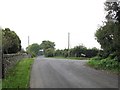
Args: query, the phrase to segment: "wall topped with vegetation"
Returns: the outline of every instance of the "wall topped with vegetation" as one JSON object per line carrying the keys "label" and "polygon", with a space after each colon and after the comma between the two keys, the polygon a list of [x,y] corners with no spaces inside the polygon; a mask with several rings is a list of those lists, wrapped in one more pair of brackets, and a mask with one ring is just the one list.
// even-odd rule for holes
{"label": "wall topped with vegetation", "polygon": [[23,59],[24,58],[28,58],[28,55],[25,53],[20,53],[18,54],[4,54],[3,57],[2,65],[3,63],[2,68],[3,72],[3,76],[5,76],[5,75],[9,69],[15,66],[18,61]]}

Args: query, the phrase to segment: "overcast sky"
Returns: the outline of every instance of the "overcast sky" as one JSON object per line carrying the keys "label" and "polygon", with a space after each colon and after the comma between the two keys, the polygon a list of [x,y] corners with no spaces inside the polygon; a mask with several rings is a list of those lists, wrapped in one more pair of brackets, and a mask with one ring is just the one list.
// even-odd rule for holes
{"label": "overcast sky", "polygon": [[0,12],[1,10],[0,17],[0,26],[3,28],[9,28],[17,33],[17,34],[20,38],[22,42],[22,48],[26,48],[28,44],[28,36],[30,36],[30,44],[34,43],[38,43],[39,44],[44,40],[49,40],[55,42],[57,50],[58,49],[62,49],[67,48],[67,35],[69,31],[70,33],[70,46],[71,48],[77,45],[83,44],[84,45],[89,48],[95,47],[100,48],[100,46],[96,40],[95,39],[94,34],[96,31],[99,25],[102,25],[102,21],[104,21],[105,13],[104,8],[104,4],[105,0],[0,0]]}

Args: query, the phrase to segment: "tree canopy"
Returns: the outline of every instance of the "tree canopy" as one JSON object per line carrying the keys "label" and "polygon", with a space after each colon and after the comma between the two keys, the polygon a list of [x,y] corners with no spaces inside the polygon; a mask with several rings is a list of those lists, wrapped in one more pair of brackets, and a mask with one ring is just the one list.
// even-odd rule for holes
{"label": "tree canopy", "polygon": [[120,22],[120,1],[115,1],[117,2],[105,2],[105,11],[107,12],[106,17],[106,18],[109,22],[109,19],[111,21],[115,21]]}
{"label": "tree canopy", "polygon": [[40,48],[39,44],[36,43],[32,43],[34,44],[28,46],[26,49],[27,52],[33,56],[37,56],[40,49]]}
{"label": "tree canopy", "polygon": [[40,48],[44,50],[44,51],[49,48],[53,48],[54,50],[55,44],[55,43],[48,40],[46,40],[42,41],[42,43],[40,44]]}
{"label": "tree canopy", "polygon": [[68,49],[61,50],[57,49],[55,52],[55,56],[59,56],[68,57],[86,57],[90,58],[96,56],[98,54],[99,50],[96,48],[87,49],[85,46],[81,45],[77,46],[75,46],[75,47],[68,50]]}
{"label": "tree canopy", "polygon": [[44,55],[48,57],[54,56],[55,44],[55,43],[48,40],[46,40],[42,41],[42,43],[40,44],[40,48],[43,49]]}
{"label": "tree canopy", "polygon": [[21,50],[21,41],[19,37],[15,32],[10,30],[9,28],[5,28],[5,29],[6,30],[2,29],[2,43],[3,53],[7,54],[16,53]]}
{"label": "tree canopy", "polygon": [[106,2],[105,5],[105,9],[107,13],[106,17],[107,21],[103,23],[105,24],[99,28],[98,29],[95,34],[97,40],[100,44],[102,49],[104,50],[104,54],[107,55],[104,57],[107,57],[111,54],[115,55],[113,56],[117,58],[117,60],[120,60],[120,1],[116,2]]}
{"label": "tree canopy", "polygon": [[2,29],[0,27],[0,49],[2,49]]}

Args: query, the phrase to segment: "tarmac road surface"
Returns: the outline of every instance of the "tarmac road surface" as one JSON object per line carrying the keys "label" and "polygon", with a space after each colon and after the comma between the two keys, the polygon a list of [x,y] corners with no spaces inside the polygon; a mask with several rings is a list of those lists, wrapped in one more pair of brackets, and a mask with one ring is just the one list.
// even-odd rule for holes
{"label": "tarmac road surface", "polygon": [[118,76],[113,74],[108,73],[104,71],[96,70],[87,66],[86,64],[87,60],[73,60],[59,59],[51,58],[37,57],[32,67],[30,83],[30,88],[118,88]]}

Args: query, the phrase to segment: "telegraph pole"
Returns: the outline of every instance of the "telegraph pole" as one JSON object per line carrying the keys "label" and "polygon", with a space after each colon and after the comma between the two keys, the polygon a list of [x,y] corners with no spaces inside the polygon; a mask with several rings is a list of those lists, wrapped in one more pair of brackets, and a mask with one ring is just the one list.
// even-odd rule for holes
{"label": "telegraph pole", "polygon": [[29,35],[28,37],[28,47],[29,45]]}
{"label": "telegraph pole", "polygon": [[70,47],[70,33],[68,31],[68,51]]}
{"label": "telegraph pole", "polygon": [[68,56],[69,58],[69,54],[70,44],[70,33],[68,31]]}

